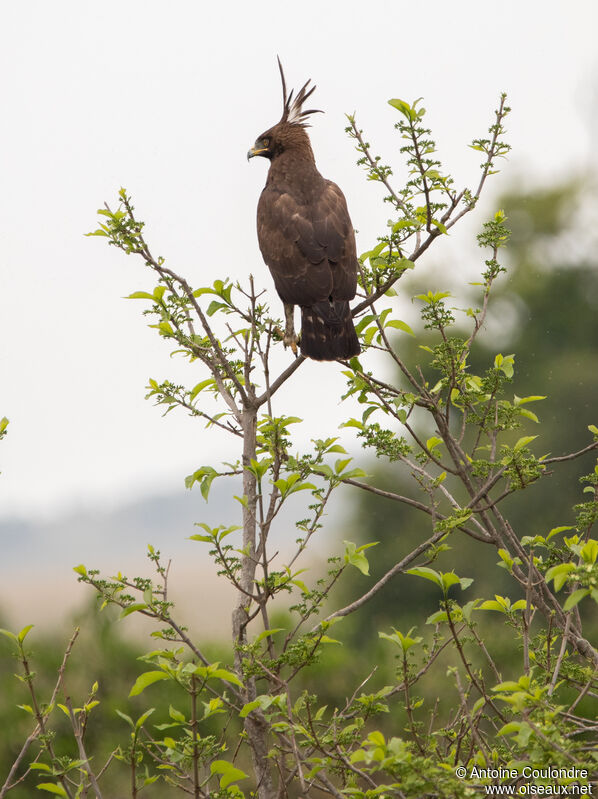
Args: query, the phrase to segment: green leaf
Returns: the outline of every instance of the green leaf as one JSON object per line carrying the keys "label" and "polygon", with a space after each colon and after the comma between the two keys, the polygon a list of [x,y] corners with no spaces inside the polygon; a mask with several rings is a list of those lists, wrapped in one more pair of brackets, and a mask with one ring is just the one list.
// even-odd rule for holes
{"label": "green leaf", "polygon": [[63,787],[59,785],[51,783],[41,783],[36,786],[38,790],[43,790],[56,795],[68,798],[68,795]]}
{"label": "green leaf", "polygon": [[[497,611],[505,614],[508,608],[504,601],[500,601],[496,600],[487,600],[482,603],[479,607],[479,609],[486,610],[490,610]],[[503,599],[502,597],[499,599]]]}
{"label": "green leaf", "polygon": [[144,291],[137,291],[123,298],[128,299],[144,299],[155,300],[154,295]]}
{"label": "green leaf", "polygon": [[519,409],[519,415],[529,419],[535,423],[539,423],[539,419],[537,415],[528,409]]}
{"label": "green leaf", "polygon": [[525,447],[530,443],[538,437],[536,436],[524,436],[518,440],[514,446],[513,450],[514,452],[518,451],[524,447]]}
{"label": "green leaf", "polygon": [[139,676],[129,694],[129,697],[135,696],[140,694],[150,685],[161,680],[169,679],[168,674],[163,671],[148,671]]}
{"label": "green leaf", "polygon": [[573,592],[567,599],[563,606],[563,611],[569,611],[574,607],[586,596],[590,594],[590,589],[580,588]]}
{"label": "green leaf", "polygon": [[386,743],[384,736],[380,731],[375,730],[371,732],[368,736],[367,740],[376,746],[384,747]]}
{"label": "green leaf", "polygon": [[558,592],[566,582],[569,574],[576,569],[575,564],[571,562],[561,564],[551,567],[546,573],[545,578],[548,583],[552,579],[554,582],[554,589]]}
{"label": "green leaf", "polygon": [[217,678],[229,682],[238,686],[242,688],[243,684],[236,674],[227,670],[219,668],[215,670],[208,675],[208,679],[213,678]]}
{"label": "green leaf", "polygon": [[451,296],[450,292],[446,291],[434,292],[430,291],[426,294],[421,294],[415,295],[415,298],[420,300],[425,303],[429,305],[433,305],[439,302],[443,299],[447,298]]}
{"label": "green leaf", "polygon": [[239,718],[246,718],[250,712],[257,708],[261,706],[260,700],[256,699],[244,705],[241,709],[239,713]]}
{"label": "green leaf", "polygon": [[345,422],[340,424],[339,427],[342,428],[354,427],[358,429],[363,430],[365,427],[364,423],[352,418]]}
{"label": "green leaf", "polygon": [[586,564],[591,565],[595,563],[598,557],[598,541],[594,539],[589,539],[584,546],[580,549],[580,554]]}
{"label": "green leaf", "polygon": [[447,573],[441,573],[442,585],[446,594],[449,588],[461,582],[460,578],[453,572]]}
{"label": "green leaf", "polygon": [[236,782],[247,777],[247,774],[227,761],[223,760],[214,760],[210,766],[210,771],[212,775],[222,775],[220,781],[220,788],[227,788],[231,783]]}
{"label": "green leaf", "polygon": [[173,335],[174,333],[173,329],[170,323],[166,321],[161,321],[157,326],[153,325],[150,327],[157,327],[157,328],[161,334],[168,337]]}
{"label": "green leaf", "polygon": [[403,229],[410,227],[414,227],[418,225],[417,219],[409,218],[402,218],[392,225],[392,232],[395,233]]}
{"label": "green leaf", "polygon": [[411,647],[420,643],[424,639],[421,637],[412,637],[411,635],[415,627],[412,627],[406,635],[405,635],[395,628],[393,628],[393,634],[388,634],[381,631],[378,632],[379,637],[382,639],[388,640],[399,645],[405,654]]}
{"label": "green leaf", "polygon": [[73,568],[74,571],[82,576],[87,576],[87,571],[86,567],[82,564],[79,565]]}
{"label": "green leaf", "polygon": [[413,120],[417,118],[417,113],[414,108],[407,103],[397,98],[388,100],[388,104],[403,114],[409,121]]}
{"label": "green leaf", "polygon": [[335,463],[335,473],[340,474],[347,466],[351,462],[352,458],[348,458],[344,459],[337,459]]}
{"label": "green leaf", "polygon": [[514,400],[513,404],[516,406],[519,406],[523,404],[531,402],[540,401],[546,399],[546,396],[535,395],[521,398],[514,394]]}
{"label": "green leaf", "polygon": [[526,748],[532,733],[532,729],[530,725],[525,722],[521,722],[520,729],[518,734],[516,737],[517,745],[522,749]]}
{"label": "green leaf", "polygon": [[208,386],[214,386],[214,378],[209,378],[204,380],[197,384],[192,390],[190,396],[190,400],[193,401],[196,397],[202,390]]}
{"label": "green leaf", "polygon": [[285,628],[274,628],[265,630],[258,635],[253,643],[257,643],[283,630]]}
{"label": "green leaf", "polygon": [[191,489],[196,482],[200,482],[200,490],[203,497],[207,502],[212,482],[215,478],[219,476],[219,474],[212,466],[202,466],[192,474],[187,476],[185,479],[185,487]]}
{"label": "green leaf", "polygon": [[478,604],[479,606],[480,601],[479,599],[475,599],[470,601],[463,605],[462,610],[463,616],[468,622],[471,621],[471,615],[473,611],[478,609]]}
{"label": "green leaf", "polygon": [[501,560],[506,565],[509,570],[511,570],[513,566],[514,560],[510,555],[507,550],[502,549],[498,549],[498,553]]}
{"label": "green leaf", "polygon": [[472,712],[474,715],[485,705],[487,701],[485,697],[480,697],[474,704],[472,708]]}
{"label": "green leaf", "polygon": [[447,612],[443,610],[439,610],[429,616],[426,620],[426,624],[432,624],[436,625],[448,621],[448,616]]}
{"label": "green leaf", "polygon": [[266,457],[259,460],[251,458],[249,466],[244,466],[245,469],[253,474],[259,482],[262,479],[268,470],[272,462],[271,458]]}
{"label": "green leaf", "polygon": [[393,319],[388,322],[385,326],[385,328],[395,328],[407,333],[415,338],[415,334],[411,328],[408,324],[400,320]]}
{"label": "green leaf", "polygon": [[415,567],[407,570],[405,573],[424,578],[433,582],[443,590],[443,582],[440,573],[428,567]]}
{"label": "green leaf", "polygon": [[507,378],[512,378],[514,373],[514,355],[510,355],[504,356],[501,354],[497,354],[494,361],[494,367],[501,370]]}
{"label": "green leaf", "polygon": [[363,317],[355,326],[356,333],[361,333],[370,323],[374,321],[376,317],[372,314],[368,314]]}
{"label": "green leaf", "polygon": [[228,304],[224,302],[220,302],[216,300],[213,300],[208,307],[207,311],[207,315],[211,317],[213,315],[219,310],[224,309],[228,309]]}
{"label": "green leaf", "polygon": [[124,608],[123,608],[119,616],[120,620],[128,616],[137,611],[146,610],[148,606],[146,603],[134,603]]}
{"label": "green leaf", "polygon": [[293,473],[286,479],[280,478],[272,483],[274,484],[279,490],[283,498],[285,498],[289,495],[296,492],[309,489],[313,490],[317,487],[313,484],[308,482],[299,483],[300,475],[299,473]]}
{"label": "green leaf", "polygon": [[499,736],[510,735],[519,732],[521,726],[521,722],[514,722],[514,721],[506,724],[498,731],[497,735]]}
{"label": "green leaf", "polygon": [[152,713],[154,712],[155,708],[150,708],[139,717],[135,725],[135,729],[139,730]]}
{"label": "green leaf", "polygon": [[88,236],[108,236],[108,234],[105,230],[99,229],[94,230],[96,231],[89,232],[83,235],[90,237]]}
{"label": "green leaf", "polygon": [[426,448],[431,452],[438,446],[444,442],[440,437],[433,436],[428,439],[426,443]]}
{"label": "green leaf", "polygon": [[368,474],[362,469],[358,467],[357,468],[347,471],[342,474],[342,479],[345,480],[368,477]]}
{"label": "green leaf", "polygon": [[344,540],[344,543],[346,548],[344,558],[346,563],[354,566],[365,575],[369,577],[369,564],[367,559],[363,553],[364,550],[372,546],[376,546],[376,543],[371,543],[358,547],[352,542]]}
{"label": "green leaf", "polygon": [[23,628],[18,634],[18,640],[22,643],[29,632],[34,626],[35,625],[31,624]]}
{"label": "green leaf", "polygon": [[520,682],[510,681],[506,681],[501,683],[500,683],[493,687],[492,690],[498,692],[510,692],[517,691],[521,690],[522,686]]}

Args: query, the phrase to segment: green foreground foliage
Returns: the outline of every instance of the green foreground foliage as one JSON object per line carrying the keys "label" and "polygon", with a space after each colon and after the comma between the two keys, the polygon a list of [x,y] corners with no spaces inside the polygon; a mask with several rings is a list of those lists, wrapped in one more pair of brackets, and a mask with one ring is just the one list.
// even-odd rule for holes
{"label": "green foreground foliage", "polygon": [[[105,576],[81,564],[75,572],[98,593],[103,607],[116,607],[122,616],[140,614],[154,621],[154,648],[144,654],[121,702],[108,712],[123,730],[100,742],[92,731],[102,711],[102,684],[93,672],[75,700],[68,669],[78,633],[74,634],[50,684],[34,672],[27,649],[30,629],[2,633],[18,658],[29,732],[14,748],[14,758],[0,795],[28,796],[32,787],[61,796],[212,796],[463,797],[479,795],[482,785],[526,783],[525,769],[537,769],[536,785],[588,788],[596,767],[597,652],[587,633],[598,598],[598,465],[581,477],[583,493],[572,511],[564,506],[547,526],[515,529],[505,510],[510,498],[598,448],[598,427],[591,423],[577,452],[543,453],[537,404],[544,400],[542,385],[523,397],[513,392],[517,355],[485,351],[479,344],[495,282],[505,270],[499,256],[510,236],[502,210],[483,224],[477,240],[485,253],[476,306],[457,311],[442,286],[417,295],[422,320],[416,331],[397,315],[395,283],[475,205],[499,158],[507,153],[503,123],[508,112],[503,95],[487,138],[474,139],[473,148],[483,154],[478,188],[458,191],[440,163],[420,105],[392,99],[408,175],[403,187],[394,186],[393,170],[374,155],[352,116],[348,127],[368,179],[380,182],[392,215],[386,232],[360,259],[360,295],[354,311],[364,353],[340,366],[346,379],[344,426],[355,432],[356,443],[391,467],[397,483],[369,478],[334,436],[314,440],[310,451],[296,452],[291,435],[300,420],[292,407],[277,407],[277,393],[302,368],[301,356],[277,373],[271,351],[280,345],[279,323],[250,278],[246,286],[219,279],[198,289],[152,254],[127,192],[121,189],[118,210],[103,209],[96,235],[144,262],[156,285],[134,293],[161,337],[190,364],[190,386],[150,379],[147,395],[167,412],[179,408],[238,441],[239,460],[225,464],[201,464],[185,481],[208,501],[213,480],[234,476],[242,481],[236,525],[199,526],[193,539],[210,553],[221,579],[229,581],[238,596],[231,624],[231,654],[216,657],[180,623],[169,593],[169,570],[158,551],[148,548],[156,579]],[[321,579],[314,579],[301,567],[301,558],[323,526],[330,497],[342,487],[422,516],[422,536],[398,556],[383,534],[383,574],[371,580],[369,558],[376,541],[346,542]],[[378,596],[400,574],[435,592],[432,612],[410,607],[416,626],[379,629],[380,656],[395,666],[380,669],[372,652],[349,664],[337,642],[354,617],[366,619]],[[304,499],[294,553],[282,562],[276,539],[280,508],[295,494]],[[458,551],[464,536],[476,550],[492,550],[500,571],[494,583],[475,585]],[[350,681],[341,700],[328,687],[327,659]],[[354,575],[369,580],[363,591],[343,604],[338,589]],[[500,637],[510,642],[512,657],[507,664],[496,658],[494,643]],[[404,359],[406,336],[418,342],[417,357]],[[69,730],[70,746],[56,731]]]}

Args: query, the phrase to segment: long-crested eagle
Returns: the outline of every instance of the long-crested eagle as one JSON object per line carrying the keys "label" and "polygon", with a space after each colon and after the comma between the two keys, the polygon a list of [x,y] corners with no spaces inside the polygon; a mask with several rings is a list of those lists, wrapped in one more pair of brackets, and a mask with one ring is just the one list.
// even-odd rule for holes
{"label": "long-crested eagle", "polygon": [[[274,280],[275,287],[284,305],[286,325],[283,342],[296,353],[298,340],[302,355],[317,360],[346,359],[358,354],[360,349],[349,305],[356,293],[357,267],[355,236],[344,195],[336,184],[322,177],[317,168],[306,128],[306,118],[318,110],[303,110],[303,105],[317,87],[308,88],[309,79],[293,99],[293,91],[287,96],[284,74],[279,60],[283,94],[283,112],[280,121],[260,135],[248,153],[248,158],[259,155],[270,159],[270,164],[266,184],[259,199],[257,213],[257,228],[260,250]],[[295,336],[293,316],[295,304],[301,307],[301,336]]]}

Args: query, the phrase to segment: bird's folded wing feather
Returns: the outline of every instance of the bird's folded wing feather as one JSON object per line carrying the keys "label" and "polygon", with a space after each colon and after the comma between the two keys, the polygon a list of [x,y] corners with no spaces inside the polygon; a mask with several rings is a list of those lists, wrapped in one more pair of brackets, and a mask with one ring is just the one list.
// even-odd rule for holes
{"label": "bird's folded wing feather", "polygon": [[285,302],[307,306],[332,296],[336,299],[350,299],[355,295],[356,272],[356,258],[354,234],[343,194],[335,184],[324,180],[323,190],[310,202],[299,202],[291,192],[274,186],[265,186],[258,205],[258,237],[263,257],[273,276],[277,291]]}

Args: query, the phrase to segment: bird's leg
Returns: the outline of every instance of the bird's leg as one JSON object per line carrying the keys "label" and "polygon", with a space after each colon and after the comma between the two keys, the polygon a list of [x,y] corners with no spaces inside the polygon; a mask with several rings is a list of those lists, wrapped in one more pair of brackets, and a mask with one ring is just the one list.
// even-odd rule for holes
{"label": "bird's leg", "polygon": [[294,305],[290,304],[284,303],[285,323],[285,330],[283,338],[283,343],[285,347],[290,346],[296,357],[297,355],[297,348],[298,338],[294,329]]}

